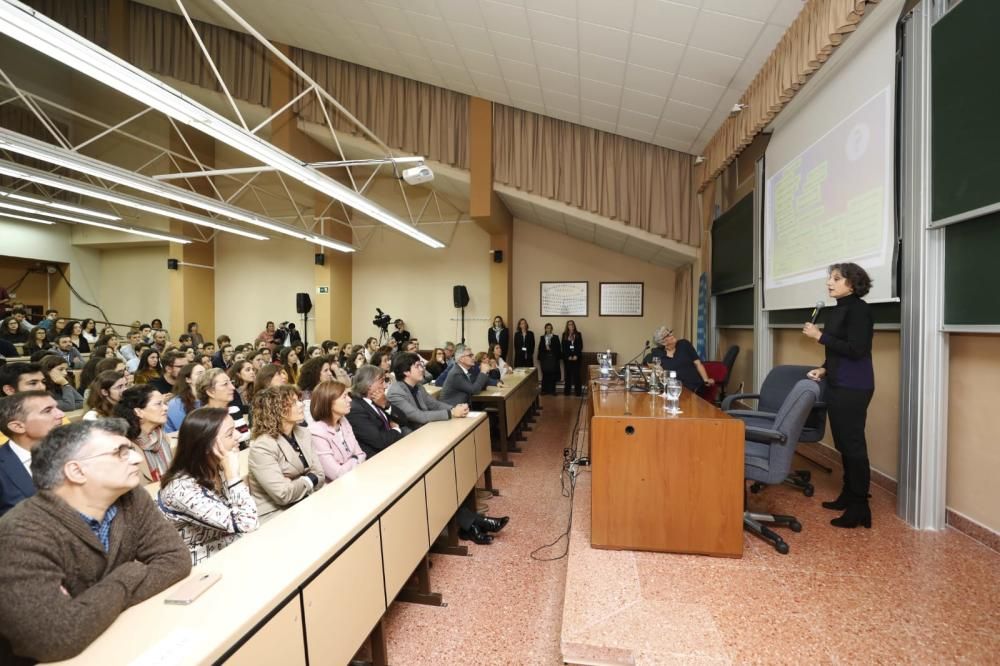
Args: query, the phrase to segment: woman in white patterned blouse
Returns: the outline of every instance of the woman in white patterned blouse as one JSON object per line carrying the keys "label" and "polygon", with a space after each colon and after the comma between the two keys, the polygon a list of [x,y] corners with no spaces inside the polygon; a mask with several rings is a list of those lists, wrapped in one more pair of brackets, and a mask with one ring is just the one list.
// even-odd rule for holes
{"label": "woman in white patterned blouse", "polygon": [[234,421],[223,408],[198,408],[188,414],[181,426],[178,437],[178,446],[172,465],[164,477],[158,497],[159,508],[175,526],[190,550],[193,565],[221,550],[247,532],[255,530],[258,526],[257,508],[245,481],[240,475],[239,451]]}

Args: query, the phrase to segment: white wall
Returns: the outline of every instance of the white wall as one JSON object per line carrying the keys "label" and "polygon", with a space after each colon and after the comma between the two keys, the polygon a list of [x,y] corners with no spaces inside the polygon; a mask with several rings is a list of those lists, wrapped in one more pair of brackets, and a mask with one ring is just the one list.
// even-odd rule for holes
{"label": "white wall", "polygon": [[172,336],[178,335],[170,319],[170,297],[166,262],[168,247],[165,243],[159,246],[106,249],[100,252],[100,301],[110,320],[117,323],[128,324],[137,319],[146,324],[155,318],[160,318]]}

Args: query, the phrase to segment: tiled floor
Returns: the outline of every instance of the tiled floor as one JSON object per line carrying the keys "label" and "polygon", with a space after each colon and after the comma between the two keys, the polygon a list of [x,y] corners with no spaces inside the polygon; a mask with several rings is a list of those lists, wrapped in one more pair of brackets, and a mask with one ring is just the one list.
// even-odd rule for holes
{"label": "tiled floor", "polygon": [[[472,546],[472,558],[433,556],[433,587],[444,594],[446,609],[394,603],[388,621],[389,653],[392,664],[556,665],[566,661],[582,664],[743,664],[747,663],[894,664],[1000,664],[1000,555],[953,530],[938,533],[914,532],[895,516],[893,496],[873,489],[874,529],[837,530],[827,523],[835,514],[819,507],[819,501],[835,494],[834,479],[815,472],[816,496],[808,499],[787,486],[772,488],[752,499],[753,507],[796,515],[805,527],[799,534],[781,530],[792,551],[784,557],[756,538],[745,537],[745,556],[739,560],[665,554],[594,550],[589,547],[589,475],[585,472],[577,483],[569,559],[541,563],[528,557],[532,550],[556,538],[565,528],[569,506],[561,494],[558,471],[580,401],[546,396],[543,413],[513,469],[496,468],[494,478],[503,495],[490,501],[490,515],[511,515],[511,522],[491,547]],[[561,553],[562,542],[547,554]]]}

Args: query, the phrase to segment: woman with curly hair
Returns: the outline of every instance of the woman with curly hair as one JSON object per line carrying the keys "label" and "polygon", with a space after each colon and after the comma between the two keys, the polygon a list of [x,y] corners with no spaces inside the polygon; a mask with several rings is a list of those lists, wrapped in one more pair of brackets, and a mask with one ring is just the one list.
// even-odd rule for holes
{"label": "woman with curly hair", "polygon": [[298,388],[289,384],[264,389],[254,396],[252,438],[249,450],[250,487],[262,521],[267,520],[281,510],[299,501],[321,487],[325,478],[323,470],[313,450],[309,430],[299,425],[304,419],[304,407]]}

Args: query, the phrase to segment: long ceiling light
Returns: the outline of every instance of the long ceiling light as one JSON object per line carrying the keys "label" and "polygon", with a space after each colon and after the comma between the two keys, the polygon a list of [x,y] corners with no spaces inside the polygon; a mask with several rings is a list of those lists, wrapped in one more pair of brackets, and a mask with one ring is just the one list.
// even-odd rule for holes
{"label": "long ceiling light", "polygon": [[0,210],[0,219],[5,219],[7,218],[47,225],[54,225],[55,222],[48,220],[15,214],[7,213]]}
{"label": "long ceiling light", "polygon": [[160,81],[16,0],[0,0],[0,32],[148,106],[158,110],[179,121],[196,128],[218,140],[324,194],[433,248],[444,248],[444,244],[403,221],[362,195],[310,167],[264,140],[254,135]]}
{"label": "long ceiling light", "polygon": [[93,210],[89,208],[64,203],[32,196],[11,190],[0,188],[0,199],[17,200],[39,206],[48,207],[73,213],[95,217],[112,221],[117,221],[122,219],[118,216]]}
{"label": "long ceiling light", "polygon": [[75,180],[4,160],[0,160],[0,174],[33,182],[50,187],[104,200],[116,204],[178,220],[257,240],[268,240],[268,237],[243,230],[239,228],[220,223],[214,220],[128,195],[85,184]]}
{"label": "long ceiling light", "polygon": [[[218,200],[88,157],[0,127],[0,149],[83,173],[149,194],[212,212],[281,234],[304,240],[311,240],[313,236],[292,227],[254,215],[246,210]],[[323,238],[327,246],[343,252],[355,252],[352,246]]]}
{"label": "long ceiling light", "polygon": [[55,218],[64,221],[118,231],[150,238],[183,244],[190,244],[192,240],[176,235],[163,233],[129,225],[119,225],[97,221],[50,211],[41,210],[26,206],[0,201],[0,214],[7,214],[1,209],[7,209],[29,214]]}

